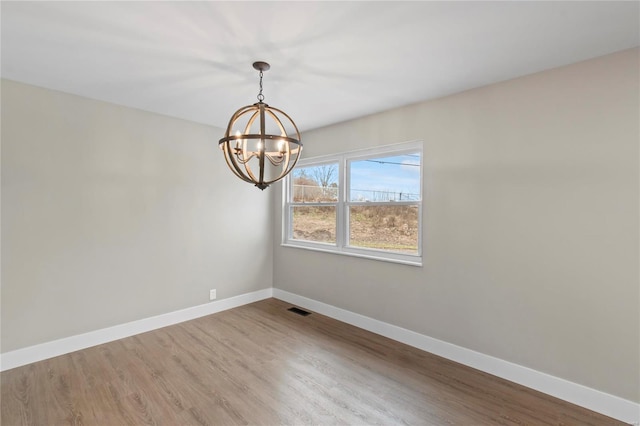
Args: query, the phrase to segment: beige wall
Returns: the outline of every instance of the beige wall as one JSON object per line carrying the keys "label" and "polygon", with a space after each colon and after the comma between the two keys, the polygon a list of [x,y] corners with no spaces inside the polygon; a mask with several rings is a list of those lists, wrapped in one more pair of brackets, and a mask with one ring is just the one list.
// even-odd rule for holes
{"label": "beige wall", "polygon": [[[418,139],[424,140],[425,185],[424,234],[425,263],[422,268],[282,247],[277,237],[274,243],[274,287],[282,289],[638,402],[640,398],[640,339],[638,250],[639,53],[636,49],[324,128],[304,133],[305,157]],[[280,199],[273,208],[280,215]],[[279,231],[280,217],[273,220]]]}
{"label": "beige wall", "polygon": [[235,178],[227,168],[216,144],[223,130],[9,81],[2,79],[2,331],[2,353],[16,349],[209,302],[209,288],[216,288],[219,299],[271,287],[272,279],[270,196]]}

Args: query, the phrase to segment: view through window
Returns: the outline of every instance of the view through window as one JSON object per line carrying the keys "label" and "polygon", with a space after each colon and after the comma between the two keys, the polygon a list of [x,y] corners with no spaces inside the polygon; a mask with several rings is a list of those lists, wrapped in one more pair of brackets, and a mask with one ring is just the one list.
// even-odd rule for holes
{"label": "view through window", "polygon": [[338,182],[338,162],[297,168],[292,173],[293,177],[292,186],[292,200],[295,205],[291,208],[293,231],[293,239],[303,240],[326,243],[336,243],[337,206],[339,189]]}
{"label": "view through window", "polygon": [[283,243],[288,245],[332,251],[415,264],[421,264],[422,170],[422,143],[414,142],[314,159],[303,159],[286,180]]}

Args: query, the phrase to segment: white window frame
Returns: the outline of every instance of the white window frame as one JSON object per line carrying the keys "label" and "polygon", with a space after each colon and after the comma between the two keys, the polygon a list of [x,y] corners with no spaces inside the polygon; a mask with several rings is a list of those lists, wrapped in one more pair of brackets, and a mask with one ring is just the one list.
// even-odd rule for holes
{"label": "white window frame", "polygon": [[[291,203],[292,175],[291,172],[283,182],[282,229],[282,246],[312,250],[404,264],[415,266],[422,266],[423,252],[423,219],[424,185],[423,172],[424,164],[423,141],[417,141],[408,142],[330,155],[307,158],[299,160],[296,167],[309,167],[338,162],[338,198],[336,202],[309,203]],[[362,202],[348,201],[348,190],[350,186],[350,162],[385,156],[405,154],[419,152],[421,157],[420,168],[420,201],[368,202]],[[418,209],[418,254],[412,254],[400,253],[379,249],[356,247],[348,245],[349,233],[349,223],[348,212],[350,206],[369,205],[390,205],[416,205]],[[336,244],[293,239],[292,212],[294,206],[335,206],[336,210]]]}

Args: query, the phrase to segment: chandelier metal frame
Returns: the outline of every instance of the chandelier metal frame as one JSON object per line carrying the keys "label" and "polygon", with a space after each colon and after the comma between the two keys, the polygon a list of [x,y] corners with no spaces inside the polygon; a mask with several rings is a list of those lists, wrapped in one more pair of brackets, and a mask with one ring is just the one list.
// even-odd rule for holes
{"label": "chandelier metal frame", "polygon": [[[263,190],[271,184],[284,178],[295,166],[300,156],[302,149],[300,133],[295,123],[286,113],[263,102],[264,98],[262,81],[264,71],[270,70],[270,66],[267,62],[258,61],[253,63],[253,68],[259,71],[260,83],[260,90],[257,96],[258,102],[238,109],[232,116],[227,127],[223,138],[219,139],[219,147],[223,151],[227,165],[236,176],[245,181],[253,184]],[[280,135],[266,134],[266,121],[267,117],[273,120]],[[294,130],[296,136],[287,134],[286,126],[283,120],[288,122],[289,128]],[[252,133],[252,128],[258,118],[258,133]],[[265,173],[267,167],[273,167],[273,172]],[[246,122],[241,124],[245,118]]]}

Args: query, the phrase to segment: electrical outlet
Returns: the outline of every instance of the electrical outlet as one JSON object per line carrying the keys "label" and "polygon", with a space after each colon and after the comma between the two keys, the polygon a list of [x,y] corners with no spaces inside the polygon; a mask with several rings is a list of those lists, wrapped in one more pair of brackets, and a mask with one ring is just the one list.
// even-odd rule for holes
{"label": "electrical outlet", "polygon": [[215,300],[217,298],[216,289],[211,289],[210,292],[209,296],[210,300]]}

